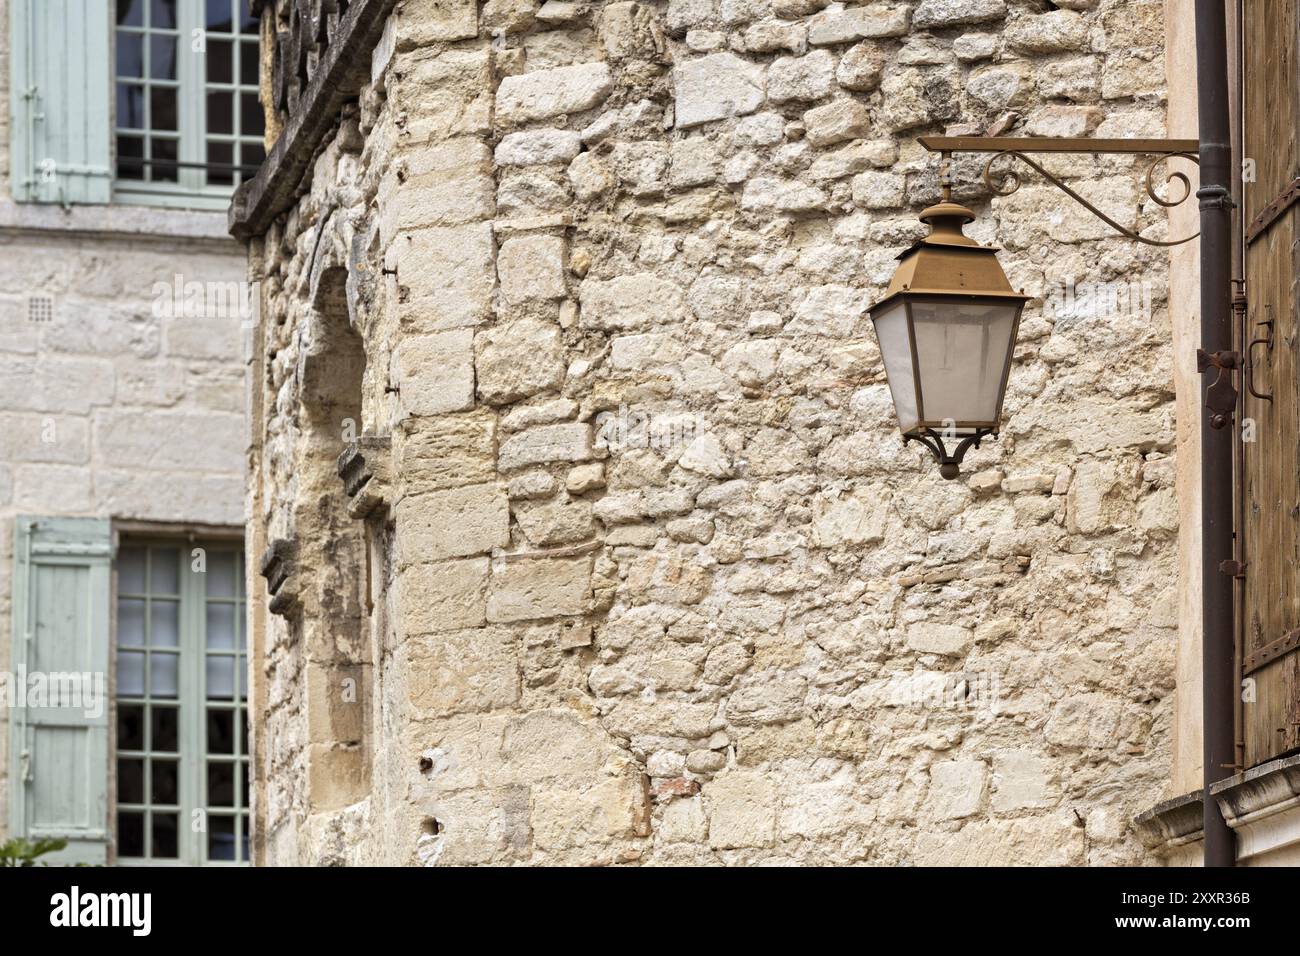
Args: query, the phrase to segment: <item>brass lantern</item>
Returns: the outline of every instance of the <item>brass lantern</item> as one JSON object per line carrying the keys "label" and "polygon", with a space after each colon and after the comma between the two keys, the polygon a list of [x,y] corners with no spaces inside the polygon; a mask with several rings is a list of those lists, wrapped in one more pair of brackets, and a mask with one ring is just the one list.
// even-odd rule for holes
{"label": "brass lantern", "polygon": [[[946,182],[941,202],[924,210],[919,218],[930,226],[930,233],[899,256],[900,263],[883,299],[870,310],[904,442],[916,441],[926,446],[939,463],[942,478],[955,479],[965,452],[987,435],[997,435],[1021,311],[1029,297],[1013,290],[997,260],[995,248],[983,247],[962,233],[962,226],[976,219],[969,209],[950,200]],[[944,441],[955,443],[951,451]]]}

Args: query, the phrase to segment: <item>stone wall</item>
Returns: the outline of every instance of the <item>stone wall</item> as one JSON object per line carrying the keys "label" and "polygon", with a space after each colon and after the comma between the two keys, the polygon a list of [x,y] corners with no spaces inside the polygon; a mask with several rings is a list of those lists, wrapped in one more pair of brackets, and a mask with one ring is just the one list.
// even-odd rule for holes
{"label": "stone wall", "polygon": [[[10,668],[14,515],[93,516],[171,524],[237,526],[243,523],[242,461],[245,442],[241,367],[242,329],[251,317],[229,293],[240,288],[245,272],[239,249],[225,234],[221,214],[118,206],[61,207],[13,203],[9,177],[9,4],[0,0],[0,301],[0,670]],[[8,708],[0,708],[0,837],[8,828]],[[35,322],[28,303],[32,295],[50,298],[49,321]],[[181,295],[161,296],[159,285],[174,291],[180,276]],[[188,312],[186,283],[202,283],[200,296],[191,285]]]}
{"label": "stone wall", "polygon": [[[973,159],[958,158],[956,195],[980,214],[968,234],[998,246],[1011,282],[1029,293],[1000,439],[972,452],[956,483],[898,437],[867,306],[882,294],[900,251],[923,233],[915,214],[938,196],[937,163],[914,140],[926,132],[1159,137],[1164,131],[1163,9],[1158,2],[951,0],[828,5],[820,0],[672,0],[668,3],[402,0],[374,57],[373,80],[319,154],[305,195],[249,252],[263,307],[252,373],[251,559],[277,541],[297,555],[277,616],[254,601],[257,843],[262,862],[517,863],[1137,863],[1146,857],[1128,822],[1169,780],[1177,563],[1167,255],[1122,239],[1033,175],[1009,198],[990,197]],[[1162,210],[1141,194],[1142,166],[1122,157],[1077,157],[1048,163],[1116,218],[1164,234]],[[378,437],[383,504],[350,525],[335,458],[356,435]],[[361,337],[365,374],[334,389],[312,389],[333,354],[352,355],[348,328]]]}

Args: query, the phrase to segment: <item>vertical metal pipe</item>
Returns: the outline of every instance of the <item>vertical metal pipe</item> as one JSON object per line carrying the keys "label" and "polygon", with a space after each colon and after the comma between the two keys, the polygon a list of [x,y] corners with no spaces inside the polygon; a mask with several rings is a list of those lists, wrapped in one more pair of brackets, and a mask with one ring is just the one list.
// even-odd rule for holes
{"label": "vertical metal pipe", "polygon": [[[1211,785],[1231,774],[1235,760],[1233,727],[1235,683],[1233,668],[1234,632],[1233,577],[1220,571],[1220,563],[1233,556],[1233,448],[1235,427],[1213,428],[1203,406],[1206,392],[1213,379],[1213,372],[1202,381],[1201,468],[1202,521],[1203,661],[1204,865],[1218,867],[1235,865],[1235,840],[1210,792]],[[1232,350],[1230,307],[1232,153],[1229,118],[1227,44],[1224,0],[1195,0],[1200,179],[1200,224],[1201,344],[1206,353]]]}

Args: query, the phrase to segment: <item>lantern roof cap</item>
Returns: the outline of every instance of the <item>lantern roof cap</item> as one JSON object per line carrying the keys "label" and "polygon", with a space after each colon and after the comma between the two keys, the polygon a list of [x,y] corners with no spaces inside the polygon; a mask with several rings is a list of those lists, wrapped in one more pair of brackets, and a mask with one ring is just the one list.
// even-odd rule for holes
{"label": "lantern roof cap", "polygon": [[872,307],[873,311],[899,294],[983,297],[1024,301],[1031,298],[1013,289],[997,259],[997,247],[983,246],[963,233],[962,227],[976,218],[970,209],[945,197],[942,201],[925,209],[918,217],[931,228],[928,235],[914,243],[897,257],[900,262],[883,298]]}

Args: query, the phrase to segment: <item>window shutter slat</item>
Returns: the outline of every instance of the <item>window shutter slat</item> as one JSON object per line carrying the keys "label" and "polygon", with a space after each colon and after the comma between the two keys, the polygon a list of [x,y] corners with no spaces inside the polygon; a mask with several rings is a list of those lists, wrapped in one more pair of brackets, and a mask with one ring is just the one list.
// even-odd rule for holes
{"label": "window shutter slat", "polygon": [[108,203],[112,196],[111,122],[110,7],[104,0],[11,0],[11,150],[12,192],[17,201],[71,203]]}
{"label": "window shutter slat", "polygon": [[[69,841],[66,849],[45,858],[52,862],[105,863],[110,835],[107,809],[109,704],[108,693],[111,533],[108,520],[20,517],[15,520],[13,650],[16,693],[22,690],[21,706],[10,713],[10,832],[28,839],[61,838]],[[68,674],[90,675],[89,681],[79,678],[81,695],[75,706],[53,706],[52,692],[72,687]],[[44,697],[36,694],[42,680]]]}

